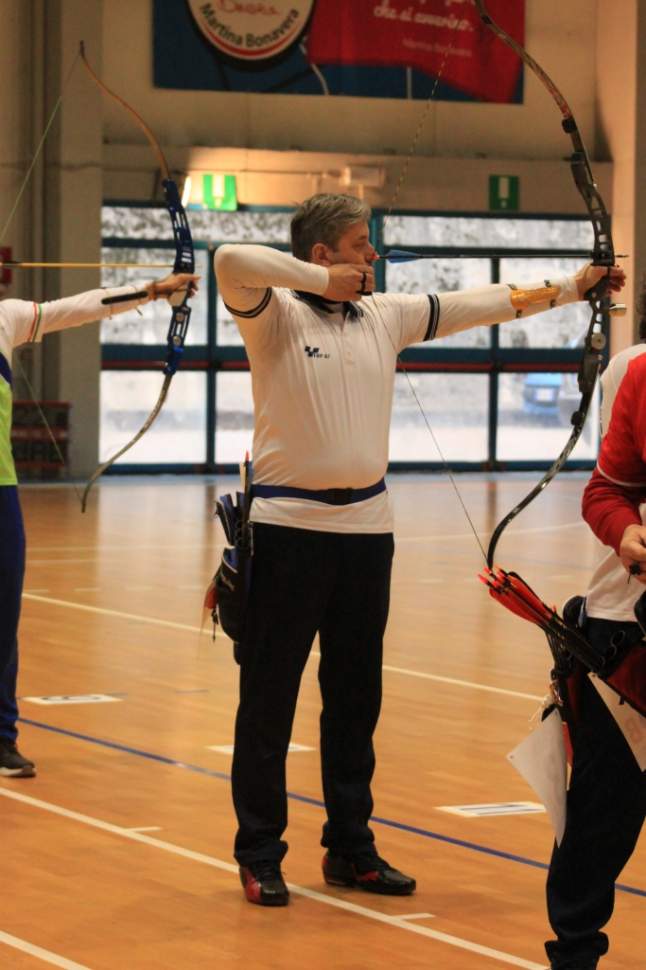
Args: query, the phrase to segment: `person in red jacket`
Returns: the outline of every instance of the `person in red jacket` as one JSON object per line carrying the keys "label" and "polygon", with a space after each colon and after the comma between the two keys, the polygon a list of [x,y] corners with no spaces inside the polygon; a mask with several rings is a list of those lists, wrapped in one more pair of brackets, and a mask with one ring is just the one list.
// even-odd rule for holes
{"label": "person in red jacket", "polygon": [[[601,931],[613,913],[615,882],[635,848],[644,819],[646,804],[645,776],[618,725],[583,669],[577,677],[576,712],[570,731],[573,749],[572,773],[567,798],[567,825],[560,845],[554,847],[547,883],[548,916],[557,939],[545,943],[552,970],[594,970],[608,949],[608,937]],[[635,345],[613,358],[603,376],[602,443],[598,463],[583,495],[582,515],[600,542],[610,547],[597,567],[589,585],[580,623],[589,642],[604,655],[612,645],[618,649],[642,642],[643,633],[633,611],[646,586],[646,434],[646,344]],[[639,335],[646,338],[646,314]],[[646,287],[642,303],[646,311]]]}

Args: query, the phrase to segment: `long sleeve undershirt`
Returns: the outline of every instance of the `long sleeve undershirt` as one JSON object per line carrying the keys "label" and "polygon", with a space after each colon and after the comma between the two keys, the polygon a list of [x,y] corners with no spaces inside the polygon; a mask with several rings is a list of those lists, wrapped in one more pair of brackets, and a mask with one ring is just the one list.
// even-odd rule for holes
{"label": "long sleeve undershirt", "polygon": [[[300,260],[286,253],[265,246],[225,244],[216,251],[214,265],[219,289],[224,301],[231,310],[245,313],[259,306],[268,288],[283,287],[323,295],[329,285],[329,274],[326,267]],[[516,319],[519,315],[511,302],[512,288],[506,284],[494,284],[480,288],[438,294],[440,316],[435,338],[443,337],[477,326],[488,326]],[[561,290],[554,305],[561,305],[579,300],[574,278],[568,277],[552,281]],[[550,309],[547,302],[532,303],[522,313],[523,318]],[[545,287],[545,280],[537,283],[521,284],[518,288],[527,291]]]}

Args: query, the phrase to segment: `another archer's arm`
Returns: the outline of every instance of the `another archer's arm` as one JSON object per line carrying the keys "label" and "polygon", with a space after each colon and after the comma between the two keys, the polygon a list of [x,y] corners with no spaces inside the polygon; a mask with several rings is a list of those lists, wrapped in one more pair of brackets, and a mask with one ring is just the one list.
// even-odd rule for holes
{"label": "another archer's arm", "polygon": [[[196,288],[198,277],[187,274],[172,274],[163,280],[151,282],[143,287],[137,284],[86,291],[76,295],[42,303],[13,299],[8,299],[0,302],[0,323],[11,345],[16,347],[26,343],[38,342],[44,334],[80,326],[93,321],[128,311],[153,300],[166,298],[179,289],[189,287],[193,292]],[[107,297],[128,295],[137,292],[146,292],[146,297],[140,296],[122,303],[106,306],[102,301]]]}

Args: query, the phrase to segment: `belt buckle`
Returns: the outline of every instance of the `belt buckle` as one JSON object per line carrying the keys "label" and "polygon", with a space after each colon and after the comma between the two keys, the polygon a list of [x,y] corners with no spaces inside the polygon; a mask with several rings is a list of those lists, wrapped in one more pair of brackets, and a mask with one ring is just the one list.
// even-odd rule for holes
{"label": "belt buckle", "polygon": [[331,490],[332,505],[339,506],[351,504],[354,490],[351,488],[336,488]]}

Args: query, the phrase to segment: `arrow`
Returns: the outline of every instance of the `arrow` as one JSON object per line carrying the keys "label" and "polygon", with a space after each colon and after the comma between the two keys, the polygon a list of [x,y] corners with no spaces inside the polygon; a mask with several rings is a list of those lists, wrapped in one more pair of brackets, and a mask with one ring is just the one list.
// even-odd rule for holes
{"label": "arrow", "polygon": [[133,263],[91,262],[34,262],[28,261],[0,260],[0,270],[4,268],[19,269],[51,268],[68,269],[111,268],[162,268],[167,269],[172,265],[170,262],[161,264],[156,263],[146,264]]}

